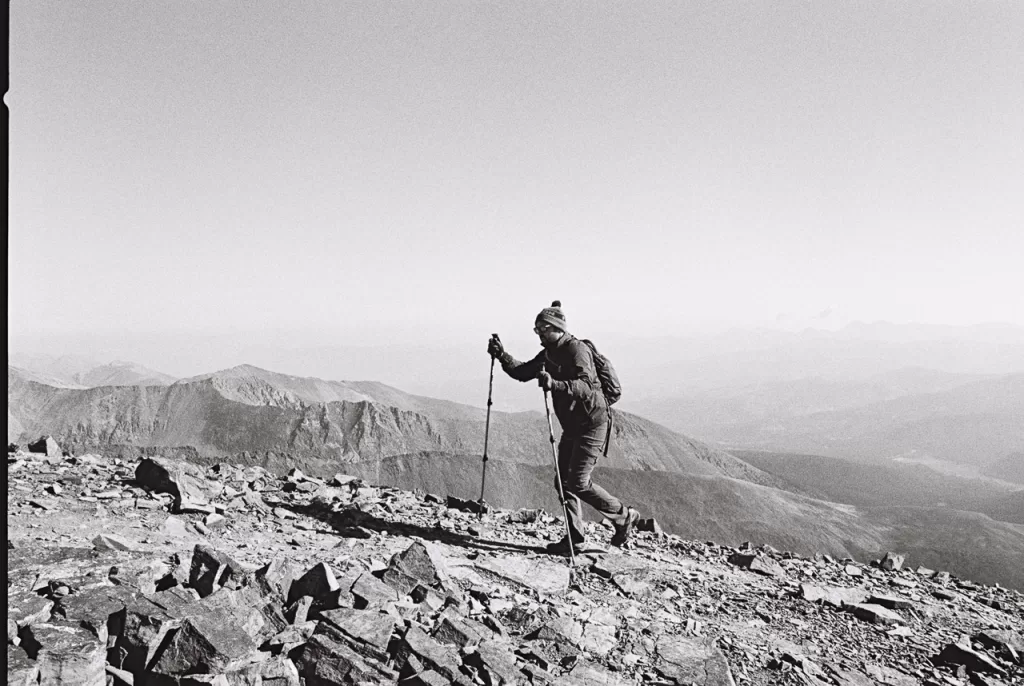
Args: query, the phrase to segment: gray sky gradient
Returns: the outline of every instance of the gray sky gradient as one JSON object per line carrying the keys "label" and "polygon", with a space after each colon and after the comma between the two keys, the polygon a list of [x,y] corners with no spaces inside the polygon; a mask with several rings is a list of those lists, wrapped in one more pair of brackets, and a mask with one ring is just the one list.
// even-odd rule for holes
{"label": "gray sky gradient", "polygon": [[8,342],[20,336],[134,332],[320,331],[328,344],[371,345],[400,336],[440,342],[528,328],[539,308],[560,297],[574,326],[675,336],[696,328],[772,323],[781,312],[804,318],[826,310],[845,320],[966,324],[995,321],[1024,325],[1024,192],[1024,4],[1017,2],[653,2],[633,3],[325,2],[66,2],[16,0],[11,6]]}

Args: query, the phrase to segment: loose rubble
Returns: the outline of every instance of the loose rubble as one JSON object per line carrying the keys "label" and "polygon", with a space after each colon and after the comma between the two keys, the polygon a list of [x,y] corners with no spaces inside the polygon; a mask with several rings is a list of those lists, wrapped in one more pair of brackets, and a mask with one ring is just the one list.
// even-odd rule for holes
{"label": "loose rubble", "polygon": [[[735,548],[670,536],[650,519],[626,551],[582,552],[573,584],[566,559],[543,554],[542,546],[563,534],[559,520],[541,510],[501,511],[460,499],[376,487],[340,473],[328,481],[294,471],[279,478],[259,468],[220,464],[207,468],[155,456],[133,463],[97,455],[65,456],[46,452],[11,452],[8,458],[8,684],[289,686],[349,684],[506,685],[646,684],[718,686],[821,685],[966,686],[1024,684],[1024,594],[1000,587],[987,587],[934,570],[906,568],[904,555],[894,551],[873,562],[809,558],[750,544]],[[592,541],[605,545],[612,531],[588,521]]]}

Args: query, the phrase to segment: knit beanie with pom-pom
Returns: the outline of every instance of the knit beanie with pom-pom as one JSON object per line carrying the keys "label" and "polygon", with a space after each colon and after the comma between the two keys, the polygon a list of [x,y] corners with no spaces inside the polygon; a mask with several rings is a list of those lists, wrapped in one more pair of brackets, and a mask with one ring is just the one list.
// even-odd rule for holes
{"label": "knit beanie with pom-pom", "polygon": [[538,325],[542,323],[550,325],[555,328],[565,332],[567,328],[565,316],[562,310],[560,301],[554,300],[550,307],[545,308],[536,316],[535,325]]}

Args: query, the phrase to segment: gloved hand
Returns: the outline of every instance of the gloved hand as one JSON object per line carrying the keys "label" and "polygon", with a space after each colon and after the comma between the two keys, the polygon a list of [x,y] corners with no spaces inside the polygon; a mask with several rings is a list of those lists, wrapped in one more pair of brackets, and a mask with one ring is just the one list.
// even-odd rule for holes
{"label": "gloved hand", "polygon": [[543,370],[538,373],[538,385],[548,391],[552,390],[552,386],[554,381],[549,373]]}
{"label": "gloved hand", "polygon": [[490,356],[496,358],[501,357],[504,351],[503,345],[497,337],[492,337],[489,341],[487,351]]}

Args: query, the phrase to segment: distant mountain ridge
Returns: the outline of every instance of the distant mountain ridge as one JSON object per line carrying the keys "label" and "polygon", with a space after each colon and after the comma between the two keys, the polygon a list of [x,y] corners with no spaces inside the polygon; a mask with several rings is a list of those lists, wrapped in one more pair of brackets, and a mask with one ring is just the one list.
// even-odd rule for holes
{"label": "distant mountain ridge", "polygon": [[[379,383],[333,381],[289,376],[246,365],[186,379],[165,387],[107,387],[88,389],[59,389],[24,378],[13,367],[8,370],[8,440],[24,440],[49,432],[65,445],[82,450],[117,447],[125,449],[185,448],[198,455],[228,457],[243,453],[274,455],[275,459],[325,465],[357,462],[419,452],[482,453],[486,410],[420,396],[414,396]],[[771,486],[776,479],[734,457],[635,416],[617,412],[616,430],[607,466],[628,469],[654,469],[684,473],[732,476]],[[550,463],[546,420],[538,413],[493,413],[488,454],[496,459],[533,464]]]}
{"label": "distant mountain ridge", "polygon": [[658,396],[623,399],[624,406],[678,431],[700,435],[705,432],[717,438],[728,427],[764,422],[772,422],[824,412],[840,411],[895,400],[905,396],[946,391],[984,379],[986,375],[970,374],[955,374],[917,367],[906,367],[855,381],[817,377],[767,382],[683,393],[677,396]]}
{"label": "distant mountain ridge", "polygon": [[95,367],[74,377],[77,382],[87,387],[114,386],[164,386],[176,382],[176,377],[156,371],[135,363],[115,361],[108,364]]}
{"label": "distant mountain ridge", "polygon": [[[834,456],[869,461],[883,461],[899,458],[910,460],[938,460],[981,470],[1013,453],[1024,451],[1024,373],[986,376],[961,383],[962,377],[937,376],[928,384],[940,390],[913,393],[873,402],[863,402],[872,396],[863,394],[864,386],[808,380],[804,382],[769,385],[765,388],[723,390],[715,394],[698,394],[669,401],[653,401],[631,405],[676,430],[683,430],[704,440],[728,448]],[[839,405],[833,409],[814,409],[814,397]]]}
{"label": "distant mountain ridge", "polygon": [[176,377],[153,370],[137,363],[125,361],[114,361],[104,364],[88,358],[73,356],[58,356],[19,354],[9,355],[9,366],[15,366],[28,378],[54,386],[72,388],[90,388],[104,386],[166,386],[176,381]]}

